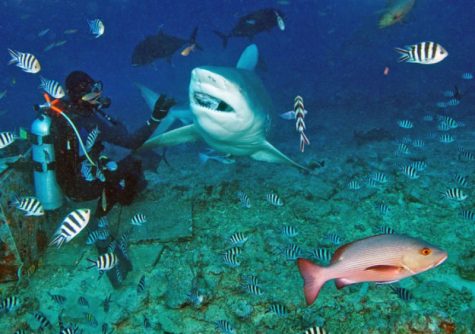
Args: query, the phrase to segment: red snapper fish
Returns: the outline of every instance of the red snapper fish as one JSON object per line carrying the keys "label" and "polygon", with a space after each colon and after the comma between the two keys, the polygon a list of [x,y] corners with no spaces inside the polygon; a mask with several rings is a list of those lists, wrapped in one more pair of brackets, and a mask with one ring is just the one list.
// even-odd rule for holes
{"label": "red snapper fish", "polygon": [[431,269],[443,263],[447,258],[448,253],[422,240],[403,235],[389,234],[383,234],[361,239],[347,244],[337,249],[328,267],[321,267],[308,260],[301,258],[297,260],[298,267],[304,280],[304,292],[307,304],[312,304],[316,299],[323,285],[328,281],[334,279],[337,289],[353,284],[363,282],[392,283]]}

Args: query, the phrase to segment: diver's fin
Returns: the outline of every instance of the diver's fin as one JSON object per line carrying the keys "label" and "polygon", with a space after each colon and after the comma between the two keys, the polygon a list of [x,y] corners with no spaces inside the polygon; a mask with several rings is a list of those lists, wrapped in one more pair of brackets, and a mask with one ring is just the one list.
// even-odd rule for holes
{"label": "diver's fin", "polygon": [[152,111],[154,108],[155,104],[158,99],[160,95],[147,87],[139,83],[134,83],[136,87],[140,90],[141,94],[150,110]]}
{"label": "diver's fin", "polygon": [[253,71],[258,63],[259,57],[259,53],[256,44],[251,44],[243,51],[236,65],[236,68],[240,69],[244,69],[248,70]]}
{"label": "diver's fin", "polygon": [[151,138],[144,143],[138,150],[147,149],[151,149],[157,147],[172,146],[196,140],[200,138],[200,137],[193,124],[175,129]]}
{"label": "diver's fin", "polygon": [[266,141],[260,150],[251,155],[252,158],[259,161],[264,161],[274,163],[282,163],[289,164],[299,169],[306,170],[304,171],[310,172],[309,169],[295,162],[289,158],[284,154],[277,149],[271,144]]}

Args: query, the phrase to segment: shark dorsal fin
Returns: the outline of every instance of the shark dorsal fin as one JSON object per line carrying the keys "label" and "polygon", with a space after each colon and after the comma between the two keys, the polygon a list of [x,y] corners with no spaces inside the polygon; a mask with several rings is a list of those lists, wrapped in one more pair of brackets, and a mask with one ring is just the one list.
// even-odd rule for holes
{"label": "shark dorsal fin", "polygon": [[257,48],[256,44],[251,44],[243,51],[236,65],[236,68],[241,69],[243,69],[253,71],[255,68],[258,62],[259,56],[258,48]]}

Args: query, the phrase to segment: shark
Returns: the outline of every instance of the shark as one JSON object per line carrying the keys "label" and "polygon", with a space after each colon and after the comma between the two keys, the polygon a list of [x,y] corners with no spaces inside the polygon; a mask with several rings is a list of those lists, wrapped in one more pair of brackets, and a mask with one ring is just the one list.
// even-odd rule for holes
{"label": "shark", "polygon": [[271,99],[259,77],[254,72],[259,56],[258,48],[254,43],[244,50],[235,67],[225,67],[207,66],[194,68],[191,73],[189,88],[189,106],[192,116],[192,123],[154,136],[147,140],[140,149],[151,149],[164,146],[171,146],[194,141],[203,140],[208,146],[217,151],[235,156],[247,156],[259,161],[288,164],[304,171],[309,169],[293,161],[265,139],[270,119],[268,114],[272,109]]}

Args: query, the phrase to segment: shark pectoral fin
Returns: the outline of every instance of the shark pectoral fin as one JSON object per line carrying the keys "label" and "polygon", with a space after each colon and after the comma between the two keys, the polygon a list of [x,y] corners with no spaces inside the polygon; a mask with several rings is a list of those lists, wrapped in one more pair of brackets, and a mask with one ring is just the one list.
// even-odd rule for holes
{"label": "shark pectoral fin", "polygon": [[251,155],[252,158],[259,161],[264,161],[274,163],[282,163],[289,164],[297,168],[310,172],[310,170],[303,166],[295,162],[289,158],[284,154],[274,147],[273,145],[266,141],[263,146],[260,150]]}
{"label": "shark pectoral fin", "polygon": [[141,94],[150,110],[152,111],[154,108],[156,102],[160,96],[159,94],[153,91],[147,87],[139,83],[135,83],[135,86],[140,90]]}
{"label": "shark pectoral fin", "polygon": [[146,141],[140,149],[151,149],[156,147],[167,146],[172,146],[196,140],[200,138],[200,137],[193,124],[178,128],[153,137]]}

